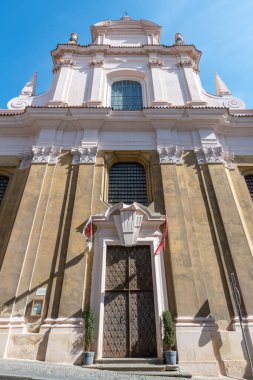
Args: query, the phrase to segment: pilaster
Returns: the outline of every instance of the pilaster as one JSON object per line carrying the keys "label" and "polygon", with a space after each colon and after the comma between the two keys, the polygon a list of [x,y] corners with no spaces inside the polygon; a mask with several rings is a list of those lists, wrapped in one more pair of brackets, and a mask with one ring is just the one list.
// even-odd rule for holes
{"label": "pilaster", "polygon": [[[61,269],[60,265],[64,259],[64,242],[62,245],[62,239],[64,235],[64,217],[68,193],[68,185],[72,169],[70,165],[71,157],[67,152],[60,159],[59,165],[48,165],[44,185],[41,191],[41,198],[30,241],[27,254],[27,259],[24,267],[24,271],[19,286],[19,292],[24,292],[25,287],[29,286],[28,310],[26,310],[27,317],[29,318],[31,312],[30,307],[32,300],[36,298],[36,292],[38,288],[42,287],[46,289],[43,317],[48,314],[48,306],[50,297],[54,299],[55,293],[55,281],[60,289],[61,285],[59,272]],[[26,273],[29,269],[32,262],[32,272]],[[20,305],[16,304],[14,309],[20,308]],[[29,284],[25,285],[26,280],[29,279]],[[51,295],[52,287],[54,291]],[[56,298],[53,302],[57,303]]]}
{"label": "pilaster", "polygon": [[179,69],[183,74],[183,81],[186,85],[187,86],[186,93],[186,98],[187,104],[191,105],[192,106],[205,106],[206,104],[201,94],[201,90],[196,77],[199,71],[198,64],[187,56],[183,57],[181,57],[180,60],[177,65]]}
{"label": "pilaster", "polygon": [[97,53],[94,57],[90,63],[91,68],[93,72],[92,83],[91,88],[90,99],[84,104],[90,107],[102,106],[101,93],[101,89],[103,77],[103,70],[104,58],[103,54],[99,53]]}
{"label": "pilaster", "polygon": [[150,56],[149,61],[149,65],[151,72],[153,87],[154,100],[152,102],[152,106],[155,107],[166,107],[171,104],[169,103],[165,100],[163,88],[163,72],[162,67],[163,69],[163,64],[159,57],[155,56]]}
{"label": "pilaster", "polygon": [[65,106],[67,105],[67,101],[68,89],[70,83],[72,71],[72,69],[75,65],[76,64],[75,60],[69,57],[70,58],[62,58],[54,62],[53,71],[55,77],[55,88],[54,92],[53,97],[47,104],[49,106]]}
{"label": "pilaster", "polygon": [[[86,249],[86,242],[83,233],[84,224],[85,222],[93,212],[92,207],[92,203],[94,180],[94,175],[95,167],[94,162],[81,163],[80,161],[78,165],[73,165],[78,172],[77,175],[76,189],[74,199],[73,211],[70,229],[68,245],[66,256],[66,263],[59,309],[59,317],[80,317],[85,303],[89,303],[89,291],[86,291],[87,287],[87,275],[89,275],[87,268],[90,267],[90,262],[92,262],[92,252],[88,253]],[[77,151],[74,150],[74,158]]]}
{"label": "pilaster", "polygon": [[43,185],[46,168],[46,165],[33,165],[30,169],[23,195],[20,204],[12,231],[5,254],[5,258],[0,275],[1,287],[1,300],[0,302],[2,306],[1,311],[2,316],[10,316],[15,299],[17,287],[18,285],[24,262],[33,227],[34,219],[38,210],[41,192]]}
{"label": "pilaster", "polygon": [[209,170],[222,220],[228,243],[230,252],[234,265],[234,270],[236,273],[246,314],[251,316],[253,313],[253,302],[251,289],[253,268],[253,259],[248,237],[243,225],[239,210],[238,209],[238,205],[234,196],[229,179],[230,173],[221,165],[208,165]]}
{"label": "pilaster", "polygon": [[174,289],[175,294],[176,310],[177,315],[181,316],[188,315],[194,316],[199,308],[198,294],[193,271],[193,266],[188,238],[184,206],[182,202],[181,191],[182,181],[184,180],[182,176],[182,167],[176,167],[175,165],[165,164],[161,166],[161,170],[165,207],[167,213],[169,229],[168,230],[169,252],[165,256],[165,261],[167,281],[169,281],[168,275],[169,275],[168,269],[171,265]]}

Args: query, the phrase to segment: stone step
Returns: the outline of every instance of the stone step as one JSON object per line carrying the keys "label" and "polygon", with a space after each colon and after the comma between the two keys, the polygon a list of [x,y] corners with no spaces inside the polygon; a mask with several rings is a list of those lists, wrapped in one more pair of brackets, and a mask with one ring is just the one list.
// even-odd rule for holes
{"label": "stone step", "polygon": [[164,361],[157,358],[103,358],[101,359],[96,359],[94,362],[97,364],[133,364],[141,363],[144,364],[163,364],[164,362]]}
{"label": "stone step", "polygon": [[144,372],[153,371],[157,372],[160,371],[165,371],[165,365],[154,364],[134,363],[119,363],[101,364],[97,363],[92,365],[86,366],[84,365],[83,367],[91,369],[95,369],[113,371],[119,372],[124,371],[146,371]]}
{"label": "stone step", "polygon": [[126,371],[123,373],[129,375],[148,376],[156,376],[168,378],[173,377],[171,378],[177,377],[182,379],[188,379],[192,377],[192,376],[189,372],[185,371],[147,371],[149,372],[141,371]]}

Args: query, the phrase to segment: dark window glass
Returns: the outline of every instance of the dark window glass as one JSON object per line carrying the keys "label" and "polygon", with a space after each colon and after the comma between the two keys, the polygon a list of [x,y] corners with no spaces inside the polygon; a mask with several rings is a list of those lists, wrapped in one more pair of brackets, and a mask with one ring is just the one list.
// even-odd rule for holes
{"label": "dark window glass", "polygon": [[147,194],[146,177],[146,173],[144,168],[141,164],[135,163],[117,163],[112,166],[109,173],[109,190],[108,201],[111,205],[119,202],[123,202],[129,204],[137,202],[147,206]]}
{"label": "dark window glass", "polygon": [[253,201],[253,175],[246,175],[245,178],[246,183],[248,187],[248,189],[250,193],[252,199]]}
{"label": "dark window glass", "polygon": [[139,110],[143,108],[142,93],[142,89],[140,83],[138,82],[127,80],[115,82],[112,85],[111,105],[114,110]]}
{"label": "dark window glass", "polygon": [[6,176],[0,175],[0,205],[1,203],[1,202],[4,196],[4,194],[6,190],[8,184],[9,178]]}

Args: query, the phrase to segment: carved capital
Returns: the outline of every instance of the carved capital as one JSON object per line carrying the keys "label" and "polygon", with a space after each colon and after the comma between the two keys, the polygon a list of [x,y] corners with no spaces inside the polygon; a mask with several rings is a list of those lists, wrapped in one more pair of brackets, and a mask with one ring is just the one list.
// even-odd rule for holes
{"label": "carved capital", "polygon": [[51,146],[34,146],[33,145],[32,150],[33,155],[31,163],[42,163],[57,164],[58,158],[61,151],[61,147]]}
{"label": "carved capital", "polygon": [[49,157],[49,162],[47,163],[52,164],[57,164],[59,156],[61,152],[61,147],[56,146],[52,146],[51,149]]}
{"label": "carved capital", "polygon": [[161,60],[157,59],[150,59],[149,62],[149,67],[152,68],[159,68],[163,67],[163,64]]}
{"label": "carved capital", "polygon": [[158,147],[159,158],[160,160],[160,164],[175,164],[180,165],[184,163],[183,158],[183,154],[184,150],[183,147],[176,146],[172,147]]}
{"label": "carved capital", "polygon": [[94,59],[90,62],[90,66],[95,67],[102,67],[104,63],[104,60],[102,59]]}
{"label": "carved capital", "polygon": [[222,154],[223,164],[224,162],[225,167],[229,169],[229,170],[233,170],[235,169],[234,158],[234,153],[232,152],[227,151],[223,151]]}
{"label": "carved capital", "polygon": [[195,72],[199,73],[199,68],[198,64],[190,59],[185,59],[187,60],[181,60],[177,63],[177,67],[182,68],[192,68]]}
{"label": "carved capital", "polygon": [[214,147],[195,148],[194,150],[197,158],[198,164],[224,164],[228,169],[232,170],[235,168],[234,163],[234,154],[230,152],[226,151],[224,151],[222,146],[216,146]]}
{"label": "carved capital", "polygon": [[73,65],[74,67],[76,63],[77,62],[72,59],[62,59],[64,58],[60,59],[54,63],[53,69],[53,73],[58,71],[61,67],[71,67],[72,69]]}
{"label": "carved capital", "polygon": [[83,164],[81,163],[90,164],[95,164],[96,158],[97,147],[80,147],[76,148],[73,148],[71,151],[73,157],[72,162],[72,164]]}

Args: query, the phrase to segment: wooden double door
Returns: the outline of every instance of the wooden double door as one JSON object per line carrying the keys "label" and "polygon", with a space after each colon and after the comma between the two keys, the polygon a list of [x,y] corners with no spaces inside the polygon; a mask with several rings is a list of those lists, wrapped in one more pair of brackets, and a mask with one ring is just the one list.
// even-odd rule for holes
{"label": "wooden double door", "polygon": [[120,358],[129,357],[157,357],[155,318],[152,274],[150,246],[121,247],[123,246],[108,246],[107,250],[106,267],[105,295],[104,302],[104,326],[103,349],[103,357],[116,357]]}

